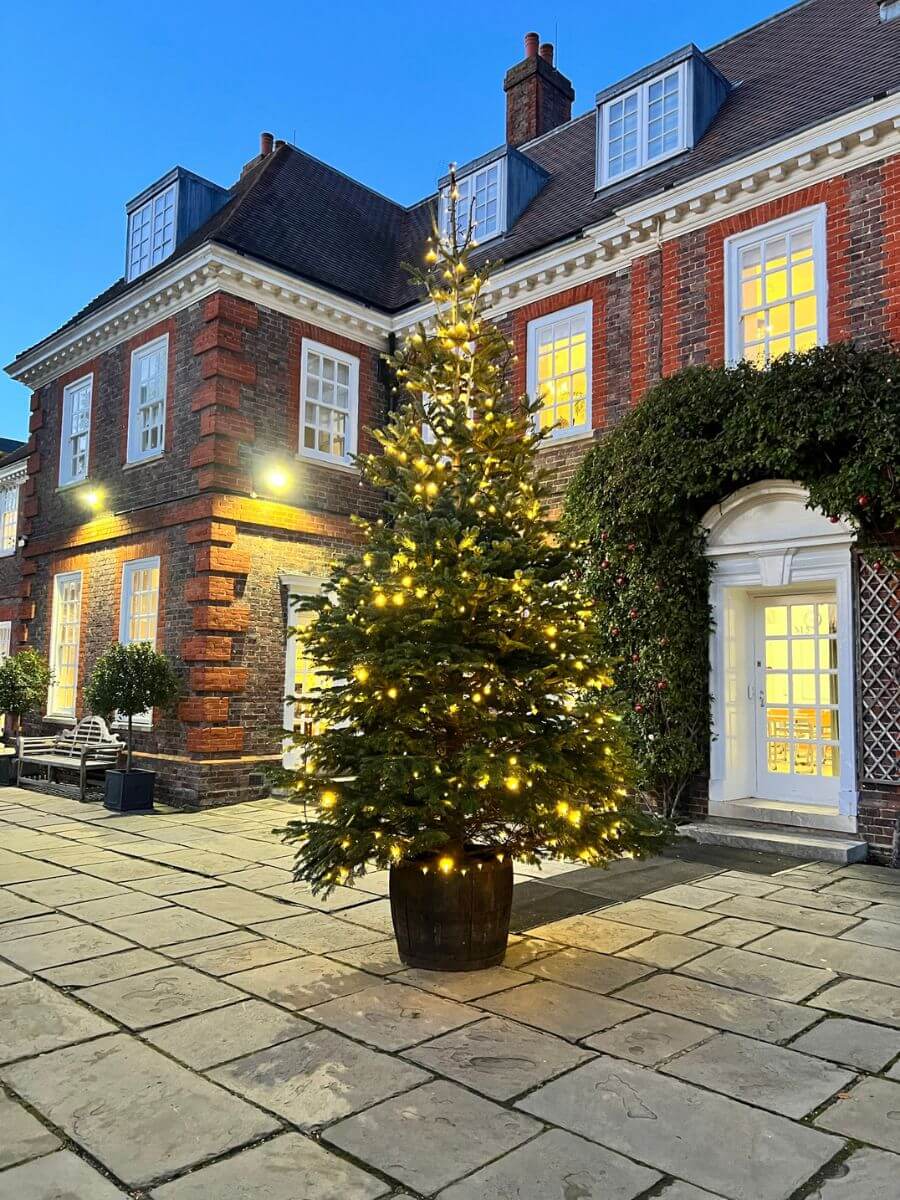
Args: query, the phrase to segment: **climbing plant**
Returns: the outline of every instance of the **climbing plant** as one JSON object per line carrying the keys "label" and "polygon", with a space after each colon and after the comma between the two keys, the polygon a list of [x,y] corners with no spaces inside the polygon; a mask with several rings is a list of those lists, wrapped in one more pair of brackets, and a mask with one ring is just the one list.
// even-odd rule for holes
{"label": "climbing plant", "polygon": [[800,482],[809,492],[809,506],[819,508],[836,521],[844,517],[857,529],[860,548],[880,570],[896,564],[896,537],[900,515],[900,353],[895,349],[860,349],[846,342],[780,358],[761,371],[750,365],[689,368],[660,382],[587,455],[569,489],[563,522],[565,532],[588,543],[582,566],[585,588],[602,603],[601,631],[606,649],[615,661],[616,694],[639,769],[638,790],[671,816],[694,778],[707,765],[709,728],[708,649],[711,621],[708,599],[711,565],[703,554],[702,516],[714,504],[742,486],[773,477]]}

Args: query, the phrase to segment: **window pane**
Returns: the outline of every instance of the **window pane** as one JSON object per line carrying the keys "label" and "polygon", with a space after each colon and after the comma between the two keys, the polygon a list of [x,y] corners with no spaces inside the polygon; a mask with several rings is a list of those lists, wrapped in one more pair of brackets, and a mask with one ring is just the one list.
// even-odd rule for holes
{"label": "window pane", "polygon": [[584,313],[574,313],[563,318],[549,318],[534,330],[532,344],[538,346],[538,358],[535,367],[535,389],[543,404],[538,423],[542,429],[557,426],[560,430],[589,427],[587,397],[589,388],[587,366],[587,323]]}

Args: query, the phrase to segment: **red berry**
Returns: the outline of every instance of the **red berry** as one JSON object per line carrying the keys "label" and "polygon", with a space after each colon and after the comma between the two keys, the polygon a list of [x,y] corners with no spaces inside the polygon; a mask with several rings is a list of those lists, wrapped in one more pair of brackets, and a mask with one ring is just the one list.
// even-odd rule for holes
{"label": "red berry", "polygon": [[641,703],[637,703],[633,706],[636,713],[640,713],[643,711],[644,707]]}
{"label": "red berry", "polygon": [[627,549],[632,552],[636,549],[636,545],[633,541],[627,544]]}
{"label": "red berry", "polygon": [[611,564],[609,559],[603,559],[600,564],[602,569],[608,569]]}
{"label": "red berry", "polygon": [[626,579],[625,577],[620,575],[621,576],[617,576],[615,581],[618,587],[624,586]]}
{"label": "red berry", "polygon": [[869,498],[866,494],[862,494],[858,496],[857,501],[859,507],[864,508],[868,507],[869,503]]}
{"label": "red berry", "polygon": [[608,533],[605,531],[601,531],[600,538],[601,542],[606,542],[608,539]]}
{"label": "red berry", "polygon": [[840,518],[837,516],[831,516],[829,519],[831,523],[835,524],[839,523]]}
{"label": "red berry", "polygon": [[610,635],[615,638],[619,636],[620,632],[619,627],[613,627],[610,631]]}
{"label": "red berry", "polygon": [[662,691],[667,690],[668,686],[668,682],[664,679],[657,682],[657,690]]}
{"label": "red berry", "polygon": [[883,566],[881,561],[876,561],[872,564],[873,570],[877,573],[881,573]]}
{"label": "red berry", "polygon": [[640,655],[636,653],[631,656],[631,662],[637,664],[640,660]]}
{"label": "red berry", "polygon": [[629,610],[628,616],[632,620],[637,620],[639,615],[638,611],[633,608]]}

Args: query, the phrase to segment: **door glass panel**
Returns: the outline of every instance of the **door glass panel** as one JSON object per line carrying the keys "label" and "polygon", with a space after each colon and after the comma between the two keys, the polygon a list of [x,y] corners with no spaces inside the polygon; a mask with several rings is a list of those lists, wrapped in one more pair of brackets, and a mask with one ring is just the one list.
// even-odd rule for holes
{"label": "door glass panel", "polygon": [[792,646],[791,665],[795,671],[814,671],[816,667],[815,650],[816,652],[815,642],[811,639],[794,640]]}
{"label": "door glass panel", "polygon": [[787,606],[774,605],[765,607],[765,628],[766,636],[786,636],[788,632],[788,610]]}
{"label": "door glass panel", "polygon": [[812,635],[815,631],[815,606],[810,604],[790,605],[791,622],[791,635]]}
{"label": "door glass panel", "polygon": [[766,704],[788,704],[789,696],[789,676],[785,674],[767,675],[766,682]]}
{"label": "door glass panel", "polygon": [[767,671],[787,671],[789,666],[788,657],[788,640],[776,639],[770,639],[766,641],[765,654],[765,664]]}

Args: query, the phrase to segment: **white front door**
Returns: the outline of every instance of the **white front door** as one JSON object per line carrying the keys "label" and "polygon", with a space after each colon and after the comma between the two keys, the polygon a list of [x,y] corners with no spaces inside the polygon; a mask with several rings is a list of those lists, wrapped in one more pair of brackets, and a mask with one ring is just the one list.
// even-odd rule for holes
{"label": "white front door", "polygon": [[756,600],[755,656],[756,672],[756,795],[762,799],[833,805],[838,801],[840,772],[837,598],[833,593],[765,597]]}

